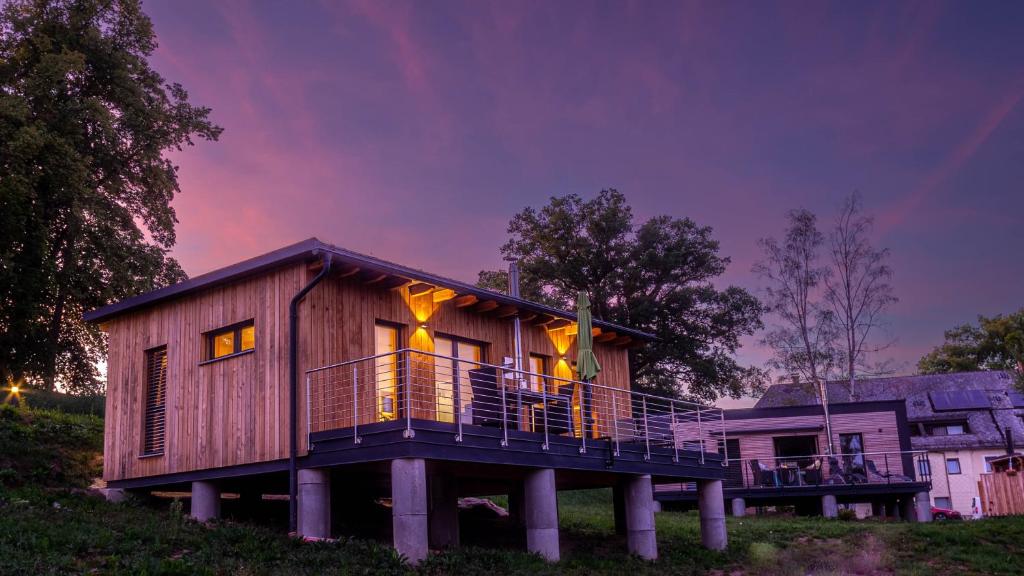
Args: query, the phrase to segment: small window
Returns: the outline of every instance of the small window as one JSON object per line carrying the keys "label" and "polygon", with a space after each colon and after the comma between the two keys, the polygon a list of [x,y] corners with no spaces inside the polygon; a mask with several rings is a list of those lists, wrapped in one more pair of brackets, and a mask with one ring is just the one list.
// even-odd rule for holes
{"label": "small window", "polygon": [[946,460],[947,472],[952,475],[961,474],[961,469],[960,462],[958,458],[951,458]]}
{"label": "small window", "polygon": [[142,455],[151,456],[164,454],[165,429],[167,372],[168,362],[166,347],[161,347],[146,352],[146,385]]}
{"label": "small window", "polygon": [[926,459],[918,460],[918,472],[920,476],[926,477],[931,475],[930,461]]}
{"label": "small window", "polygon": [[952,509],[951,500],[949,497],[936,497],[934,500],[934,506],[937,508],[947,509]]}
{"label": "small window", "polygon": [[255,346],[255,332],[253,319],[207,333],[207,349],[206,360],[214,360],[254,350]]}

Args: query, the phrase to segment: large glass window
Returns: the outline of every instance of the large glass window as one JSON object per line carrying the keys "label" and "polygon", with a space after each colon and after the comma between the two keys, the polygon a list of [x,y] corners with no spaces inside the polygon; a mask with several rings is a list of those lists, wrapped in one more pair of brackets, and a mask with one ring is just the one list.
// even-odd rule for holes
{"label": "large glass window", "polygon": [[399,327],[395,325],[378,323],[375,327],[375,356],[376,421],[391,421],[398,417],[397,406],[398,402],[397,397],[399,374],[397,352],[399,348]]}
{"label": "large glass window", "polygon": [[206,333],[206,360],[213,360],[254,350],[255,342],[254,320],[249,320],[237,324]]}
{"label": "large glass window", "polygon": [[545,378],[542,376],[548,374],[548,358],[541,355],[531,354],[529,357],[527,371],[531,373],[529,380],[530,389],[537,392],[541,392],[544,388]]}
{"label": "large glass window", "polygon": [[840,451],[843,456],[844,465],[848,468],[864,468],[864,447],[862,434],[858,433],[850,434],[839,434],[840,447]]}
{"label": "large glass window", "polygon": [[[484,362],[483,347],[480,343],[444,336],[437,336],[434,343],[435,353],[435,399],[437,420],[443,422],[455,422],[455,392],[456,382],[458,386],[460,409],[463,414],[463,421],[471,422],[472,387],[469,378],[469,371],[480,367],[479,363]],[[454,369],[457,362],[458,370]]]}

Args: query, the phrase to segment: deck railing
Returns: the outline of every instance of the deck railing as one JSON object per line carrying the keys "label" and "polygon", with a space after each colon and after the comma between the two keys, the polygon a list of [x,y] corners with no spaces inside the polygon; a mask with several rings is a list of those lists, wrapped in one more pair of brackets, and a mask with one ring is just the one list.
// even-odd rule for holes
{"label": "deck railing", "polygon": [[[890,451],[839,454],[735,459],[729,461],[724,488],[780,490],[784,491],[814,487],[892,484],[916,482],[931,482],[927,451]],[[696,489],[686,484],[666,484],[656,487],[659,492]]]}
{"label": "deck railing", "polygon": [[[578,443],[580,454],[598,445],[612,448],[617,457],[624,446],[650,460],[652,453],[671,454],[672,461],[679,461],[681,452],[705,462],[706,455],[724,450],[724,417],[721,409],[692,402],[630,391],[628,382],[590,383],[412,349],[401,350],[320,367],[306,371],[305,394],[307,434],[352,428],[352,442],[361,443],[360,428],[392,420],[404,424],[405,436],[414,437],[418,420],[449,424],[456,443],[486,427],[500,431],[500,446],[508,446],[509,434],[529,432],[540,450],[548,450],[552,438],[570,439]],[[691,431],[683,439],[677,431],[683,428]]]}

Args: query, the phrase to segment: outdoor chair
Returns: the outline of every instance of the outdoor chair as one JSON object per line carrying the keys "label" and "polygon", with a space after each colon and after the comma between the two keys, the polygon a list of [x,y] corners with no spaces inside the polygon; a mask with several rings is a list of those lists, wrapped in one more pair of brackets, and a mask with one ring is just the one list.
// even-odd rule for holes
{"label": "outdoor chair", "polygon": [[817,458],[812,464],[804,468],[804,476],[803,480],[806,485],[817,485],[821,483],[822,479],[821,460]]}
{"label": "outdoor chair", "polygon": [[749,460],[754,483],[758,486],[769,487],[779,487],[779,478],[776,470],[767,468],[756,459]]}
{"label": "outdoor chair", "polygon": [[562,397],[549,398],[544,408],[547,414],[547,425],[549,434],[556,435],[567,434],[571,436],[573,431],[573,425],[571,409],[571,399],[567,396]]}
{"label": "outdoor chair", "polygon": [[[497,370],[493,367],[484,367],[468,371],[473,395],[471,404],[473,425],[494,426],[501,427],[503,422],[503,400],[497,376]],[[518,415],[515,409],[510,409],[506,407],[504,413],[509,429],[518,429]]]}
{"label": "outdoor chair", "polygon": [[878,482],[886,481],[887,482],[909,482],[912,480],[909,477],[891,472],[887,472],[883,473],[877,469],[877,467],[873,460],[870,459],[865,462],[869,478]]}

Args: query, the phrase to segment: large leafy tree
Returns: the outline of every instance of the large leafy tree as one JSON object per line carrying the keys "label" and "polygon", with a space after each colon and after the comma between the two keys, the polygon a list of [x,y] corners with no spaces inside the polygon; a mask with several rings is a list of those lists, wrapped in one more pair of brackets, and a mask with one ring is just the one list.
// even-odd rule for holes
{"label": "large leafy tree", "polygon": [[1006,370],[1013,371],[1021,382],[1024,372],[1024,308],[1014,313],[991,317],[979,316],[977,325],[960,325],[946,331],[944,342],[918,361],[918,370],[924,374],[930,374],[984,370]]}
{"label": "large leafy tree", "polygon": [[183,271],[166,253],[175,242],[173,196],[179,191],[176,169],[164,153],[192,144],[192,138],[216,139],[221,130],[208,120],[209,109],[191,105],[182,86],[167,83],[146,61],[157,45],[153,28],[137,0],[12,0],[0,10],[0,377],[53,389],[57,383],[73,391],[94,391],[100,388],[96,365],[105,352],[105,340],[97,327],[82,322],[83,311],[185,278]]}
{"label": "large leafy tree", "polygon": [[[734,357],[740,338],[760,328],[761,307],[755,297],[738,287],[717,288],[713,281],[723,273],[730,260],[720,255],[718,242],[713,239],[710,228],[698,226],[693,220],[659,216],[637,225],[624,195],[615,190],[605,190],[589,201],[573,194],[554,198],[541,209],[527,208],[512,218],[508,228],[510,239],[500,250],[507,261],[517,261],[521,271],[521,295],[567,308],[574,307],[578,290],[587,291],[596,318],[651,332],[659,338],[656,342],[630,349],[631,380],[636,389],[673,396],[686,395],[710,400],[722,394],[738,396],[751,386],[763,384],[760,370],[739,366]],[[505,290],[508,277],[503,272],[483,271],[480,276],[481,286]]]}

